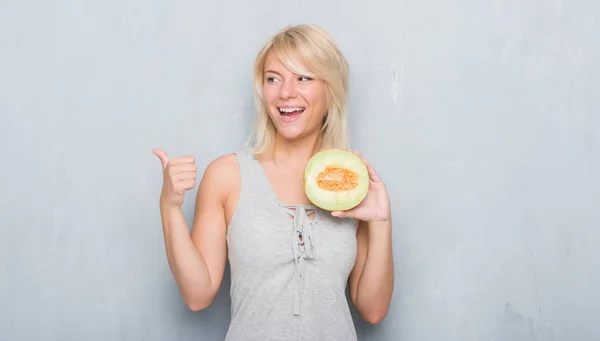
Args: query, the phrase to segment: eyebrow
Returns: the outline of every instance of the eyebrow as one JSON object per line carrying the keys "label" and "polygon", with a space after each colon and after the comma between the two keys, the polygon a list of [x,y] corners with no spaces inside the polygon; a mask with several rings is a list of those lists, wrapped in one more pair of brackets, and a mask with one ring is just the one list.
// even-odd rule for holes
{"label": "eyebrow", "polygon": [[265,73],[273,73],[278,75],[282,75],[281,74],[275,71],[271,70],[265,70],[264,74]]}

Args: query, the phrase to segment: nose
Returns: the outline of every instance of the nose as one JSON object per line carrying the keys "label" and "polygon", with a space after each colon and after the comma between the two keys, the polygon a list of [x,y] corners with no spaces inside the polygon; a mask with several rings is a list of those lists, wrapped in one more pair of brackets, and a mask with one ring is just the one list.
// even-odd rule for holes
{"label": "nose", "polygon": [[279,94],[280,99],[285,100],[287,99],[296,97],[297,93],[296,88],[296,84],[295,84],[293,79],[288,78],[281,83]]}

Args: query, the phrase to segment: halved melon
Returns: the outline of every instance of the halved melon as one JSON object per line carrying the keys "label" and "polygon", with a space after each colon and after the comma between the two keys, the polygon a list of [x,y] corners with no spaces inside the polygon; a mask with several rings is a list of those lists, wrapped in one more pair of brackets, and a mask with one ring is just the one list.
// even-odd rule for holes
{"label": "halved melon", "polygon": [[329,149],[316,153],[309,161],[304,172],[304,182],[305,192],[311,202],[315,205],[325,210],[332,211],[341,211],[350,209],[360,204],[367,194],[369,185],[369,176],[367,168],[363,161],[355,154],[349,151],[340,149]]}

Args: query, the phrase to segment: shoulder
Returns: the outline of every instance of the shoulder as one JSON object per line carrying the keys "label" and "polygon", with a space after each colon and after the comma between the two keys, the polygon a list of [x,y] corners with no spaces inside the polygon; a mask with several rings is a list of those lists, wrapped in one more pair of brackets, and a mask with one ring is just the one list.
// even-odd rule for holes
{"label": "shoulder", "polygon": [[210,191],[211,193],[216,194],[222,199],[224,199],[239,186],[240,170],[236,154],[230,153],[218,157],[209,162],[205,169],[200,186]]}
{"label": "shoulder", "polygon": [[239,178],[240,171],[238,162],[237,155],[232,153],[233,154],[227,154],[220,156],[209,162],[204,172],[204,178],[212,182],[217,182],[221,185],[227,186],[227,184]]}
{"label": "shoulder", "polygon": [[220,172],[225,172],[225,174],[220,174],[220,176],[233,175],[229,173],[239,173],[239,169],[238,162],[236,154],[230,153],[231,154],[226,154],[218,157],[214,160],[210,161],[206,168],[205,173],[213,173],[218,176]]}

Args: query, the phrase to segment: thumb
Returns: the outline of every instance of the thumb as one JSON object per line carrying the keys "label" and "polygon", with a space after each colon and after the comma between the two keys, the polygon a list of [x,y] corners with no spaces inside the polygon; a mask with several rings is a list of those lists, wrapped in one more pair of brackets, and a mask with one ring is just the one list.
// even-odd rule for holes
{"label": "thumb", "polygon": [[331,214],[332,216],[340,218],[351,217],[352,217],[352,215],[353,211],[332,211]]}
{"label": "thumb", "polygon": [[153,153],[160,159],[163,169],[166,168],[167,165],[169,161],[169,158],[167,152],[162,149],[158,148],[154,149],[153,148]]}

